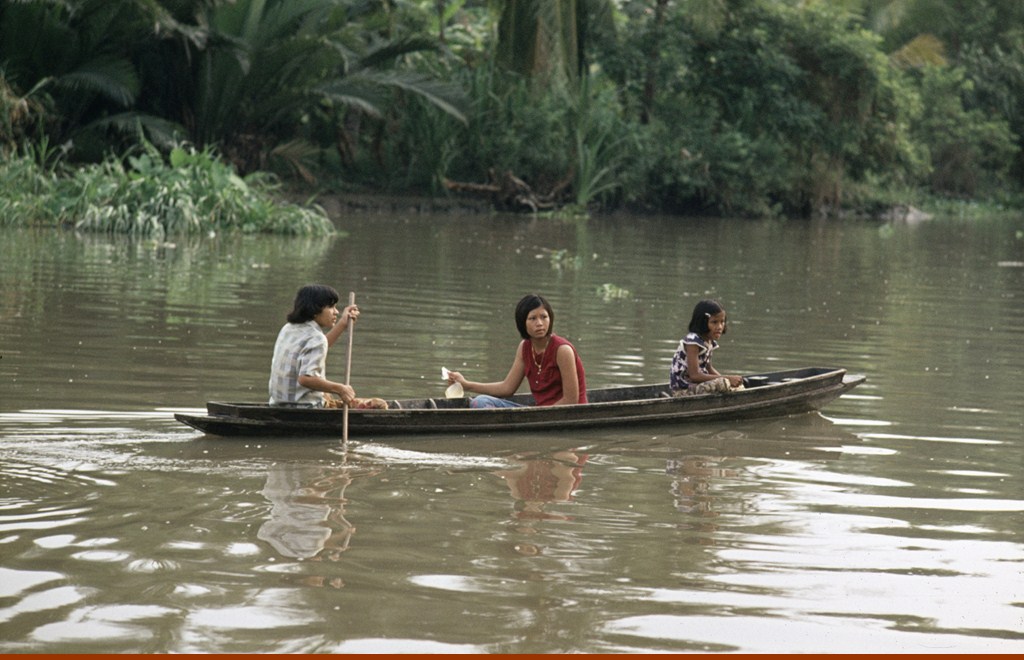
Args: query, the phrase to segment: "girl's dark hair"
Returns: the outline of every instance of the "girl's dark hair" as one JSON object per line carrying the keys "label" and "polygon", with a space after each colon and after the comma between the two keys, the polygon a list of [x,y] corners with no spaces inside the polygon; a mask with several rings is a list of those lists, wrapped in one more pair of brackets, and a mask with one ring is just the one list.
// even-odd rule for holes
{"label": "girl's dark hair", "polygon": [[[693,312],[688,328],[689,332],[696,333],[702,337],[709,332],[709,328],[708,321],[710,317],[724,311],[724,309],[721,304],[714,300],[701,300],[695,306]],[[727,328],[727,323],[723,328],[722,334],[724,335]]]}
{"label": "girl's dark hair", "polygon": [[291,323],[304,323],[311,320],[316,316],[326,307],[335,305],[341,300],[338,292],[330,286],[314,284],[304,286],[298,290],[295,298],[293,310],[287,315],[287,321]]}
{"label": "girl's dark hair", "polygon": [[549,322],[548,335],[552,334],[554,326],[554,313],[550,304],[541,296],[537,294],[528,294],[521,299],[516,306],[515,315],[516,325],[523,339],[528,339],[530,336],[526,327],[526,320],[530,312],[539,307],[543,307],[546,311],[549,317]]}

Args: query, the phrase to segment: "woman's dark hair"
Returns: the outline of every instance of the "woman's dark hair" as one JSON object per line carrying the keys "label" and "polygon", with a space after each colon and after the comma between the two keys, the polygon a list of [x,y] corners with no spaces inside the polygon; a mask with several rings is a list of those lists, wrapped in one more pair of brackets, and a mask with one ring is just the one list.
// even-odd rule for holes
{"label": "woman's dark hair", "polygon": [[553,332],[554,324],[554,313],[550,304],[541,296],[537,294],[528,294],[521,299],[516,306],[515,315],[516,325],[523,339],[529,339],[529,334],[526,327],[526,320],[530,312],[539,307],[543,307],[549,316],[549,321],[548,336]]}
{"label": "woman's dark hair", "polygon": [[338,292],[330,286],[314,284],[304,286],[298,290],[295,298],[293,310],[287,315],[287,321],[291,323],[304,323],[311,320],[316,316],[326,307],[335,305],[341,300]]}
{"label": "woman's dark hair", "polygon": [[[689,332],[696,333],[702,337],[709,332],[709,328],[708,321],[710,317],[724,311],[724,309],[721,304],[714,300],[701,300],[695,306],[693,312],[688,328]],[[727,327],[727,323],[723,328],[722,334],[725,334]]]}

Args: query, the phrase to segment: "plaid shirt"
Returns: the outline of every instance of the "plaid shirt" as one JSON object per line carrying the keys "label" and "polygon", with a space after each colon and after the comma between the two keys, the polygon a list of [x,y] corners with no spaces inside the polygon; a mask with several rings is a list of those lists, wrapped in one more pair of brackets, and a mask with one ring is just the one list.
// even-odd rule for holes
{"label": "plaid shirt", "polygon": [[326,335],[314,320],[303,323],[286,323],[279,333],[275,346],[269,383],[270,405],[287,404],[320,407],[324,405],[324,394],[298,385],[298,377],[305,375],[324,377],[328,344]]}

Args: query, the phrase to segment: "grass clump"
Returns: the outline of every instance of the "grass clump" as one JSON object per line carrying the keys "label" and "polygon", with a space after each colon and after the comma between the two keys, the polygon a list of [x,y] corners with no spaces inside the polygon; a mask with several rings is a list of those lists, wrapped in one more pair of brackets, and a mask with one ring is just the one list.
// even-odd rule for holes
{"label": "grass clump", "polygon": [[10,158],[0,167],[0,223],[11,225],[33,225],[72,226],[85,231],[128,234],[158,239],[171,235],[232,231],[300,235],[331,235],[336,231],[322,208],[301,206],[276,199],[272,194],[277,185],[271,175],[260,173],[241,178],[209,149],[201,151],[185,147],[175,147],[166,159],[150,144],[141,153],[122,160],[110,156],[100,163],[77,168],[64,175],[38,165],[38,160],[31,155]]}

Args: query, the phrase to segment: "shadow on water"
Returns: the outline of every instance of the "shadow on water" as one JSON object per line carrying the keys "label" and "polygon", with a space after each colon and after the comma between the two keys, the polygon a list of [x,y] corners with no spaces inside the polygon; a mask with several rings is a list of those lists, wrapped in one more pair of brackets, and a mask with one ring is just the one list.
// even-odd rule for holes
{"label": "shadow on water", "polygon": [[[819,413],[815,412],[778,418],[732,423],[661,425],[573,432],[532,432],[528,434],[510,433],[471,435],[434,435],[403,438],[395,445],[409,451],[463,455],[478,455],[505,456],[526,451],[559,451],[571,447],[585,447],[590,450],[611,454],[666,454],[676,452],[702,452],[755,457],[785,457],[797,453],[824,458],[835,455],[843,446],[860,442],[858,437]],[[390,446],[387,437],[353,443],[353,448],[380,446]]]}

